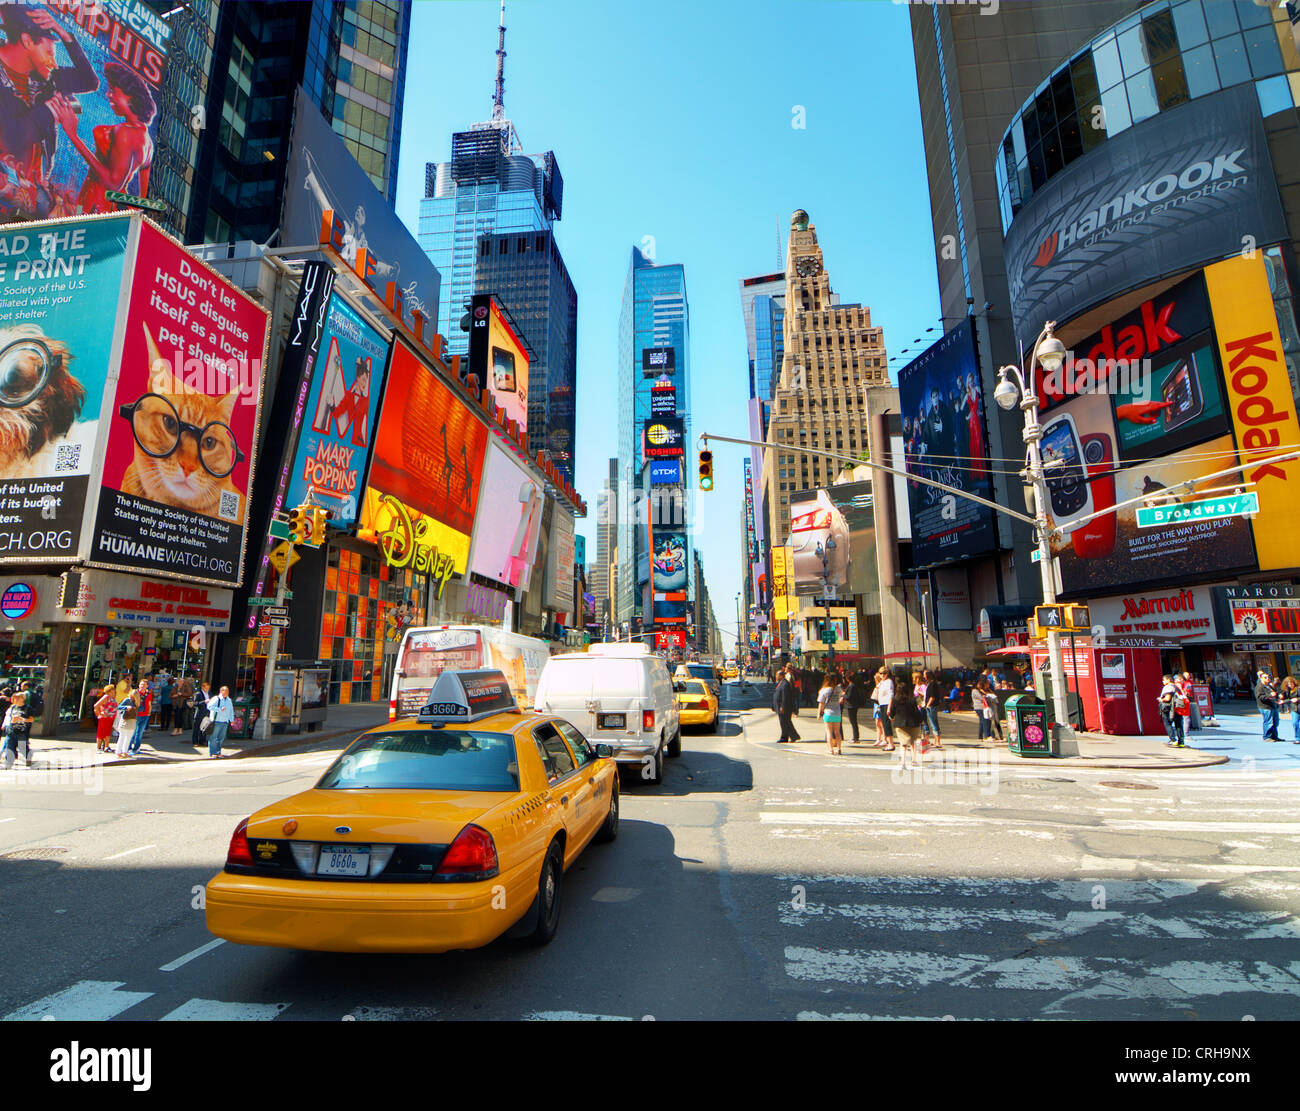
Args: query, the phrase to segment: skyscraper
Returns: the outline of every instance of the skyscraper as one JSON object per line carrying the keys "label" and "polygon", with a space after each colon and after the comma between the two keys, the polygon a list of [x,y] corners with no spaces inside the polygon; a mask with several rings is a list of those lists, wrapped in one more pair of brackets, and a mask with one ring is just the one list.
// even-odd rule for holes
{"label": "skyscraper", "polygon": [[771,447],[763,453],[763,491],[768,510],[768,536],[772,545],[784,544],[790,530],[789,493],[830,484],[843,465],[781,448],[808,448],[854,456],[868,450],[867,387],[888,385],[882,328],[871,326],[870,309],[858,304],[840,305],[832,292],[814,227],[805,211],[797,210],[792,217],[787,258],[783,357],[779,381],[773,393],[767,439]]}
{"label": "skyscraper", "polygon": [[[450,161],[426,164],[424,198],[421,202],[417,240],[443,276],[439,319],[445,320],[449,354],[467,354],[469,337],[455,325],[466,311],[465,304],[476,290],[475,276],[480,236],[549,232],[562,213],[563,180],[553,152],[536,155],[525,154],[512,122],[504,114],[505,21],[502,0],[497,57],[497,79],[491,118],[453,135]],[[547,393],[546,382],[535,385],[530,379],[530,393]],[[516,306],[507,301],[507,307],[515,314]],[[530,346],[537,341],[527,335]]]}
{"label": "skyscraper", "polygon": [[[673,384],[677,411],[684,424],[684,444],[691,443],[690,392],[689,317],[684,271],[682,264],[659,265],[640,249],[634,246],[624,288],[620,316],[617,374],[619,387],[618,414],[620,533],[620,573],[616,595],[616,622],[626,622],[645,613],[645,591],[650,575],[647,497],[650,489],[642,451],[642,432],[651,412],[651,386],[666,374]],[[689,536],[690,496],[684,498],[686,513],[682,531]],[[693,579],[692,560],[686,559],[686,570]],[[684,457],[680,479],[687,478]],[[657,357],[647,357],[646,352],[658,352]]]}
{"label": "skyscraper", "polygon": [[608,461],[608,473],[598,499],[596,559],[591,575],[591,588],[596,600],[597,621],[603,624],[613,620],[612,598],[616,579],[615,570],[618,535],[619,508],[618,493],[619,471],[618,460],[614,457]]}
{"label": "skyscraper", "polygon": [[577,323],[577,294],[551,231],[522,234],[501,232],[479,236],[474,292],[494,295],[508,310],[529,349],[528,433],[530,452],[545,451],[570,482],[575,474],[575,395]]}
{"label": "skyscraper", "polygon": [[398,0],[316,0],[294,4],[237,3],[197,0],[188,6],[162,3],[174,33],[162,94],[157,180],[150,193],[168,205],[160,220],[187,242],[269,241],[277,229],[283,205],[295,90],[300,85],[392,206],[395,197],[411,8]]}

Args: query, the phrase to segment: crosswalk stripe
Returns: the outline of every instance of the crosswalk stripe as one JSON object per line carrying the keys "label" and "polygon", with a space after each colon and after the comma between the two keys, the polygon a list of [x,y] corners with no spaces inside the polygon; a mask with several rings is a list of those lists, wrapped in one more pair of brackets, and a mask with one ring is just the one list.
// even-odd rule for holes
{"label": "crosswalk stripe", "polygon": [[162,1017],[161,1021],[264,1021],[273,1019],[289,1007],[289,1003],[264,1004],[227,1002],[198,998],[193,998]]}
{"label": "crosswalk stripe", "polygon": [[[932,834],[947,827],[955,830],[962,827],[1024,825],[1040,827],[1053,824],[1049,817],[1030,819],[1001,816],[993,817],[884,812],[800,812],[760,811],[760,825],[861,827],[906,826],[920,835]],[[1288,834],[1300,834],[1300,822],[1190,821],[1103,818],[1096,826],[1080,826],[1071,822],[1073,828],[1141,832],[1162,831],[1171,832],[1224,832]]]}
{"label": "crosswalk stripe", "polygon": [[59,1021],[104,1021],[110,1019],[150,997],[153,993],[120,991],[125,982],[83,980],[62,991],[42,998],[5,1016],[4,1021],[25,1021],[40,1020],[49,1017]]}

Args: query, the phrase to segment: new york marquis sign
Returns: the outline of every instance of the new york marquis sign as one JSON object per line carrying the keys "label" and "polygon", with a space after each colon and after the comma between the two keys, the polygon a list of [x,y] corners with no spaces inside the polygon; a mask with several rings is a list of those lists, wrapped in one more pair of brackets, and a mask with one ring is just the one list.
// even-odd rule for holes
{"label": "new york marquis sign", "polygon": [[1136,514],[1138,527],[1155,527],[1181,524],[1195,521],[1251,515],[1259,512],[1258,495],[1252,492],[1242,494],[1165,506],[1138,508]]}

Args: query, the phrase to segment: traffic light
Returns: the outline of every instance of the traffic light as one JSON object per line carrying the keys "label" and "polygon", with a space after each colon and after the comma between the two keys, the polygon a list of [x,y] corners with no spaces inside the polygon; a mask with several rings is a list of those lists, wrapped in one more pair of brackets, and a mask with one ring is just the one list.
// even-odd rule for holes
{"label": "traffic light", "polygon": [[324,508],[315,508],[310,511],[312,515],[311,544],[318,546],[324,544],[326,523],[329,515]]}
{"label": "traffic light", "polygon": [[298,506],[289,511],[290,542],[294,544],[305,544],[310,527],[307,520],[308,508],[304,506]]}
{"label": "traffic light", "polygon": [[701,450],[698,457],[698,476],[699,486],[702,491],[711,491],[713,487],[713,469],[712,464],[713,456],[711,451]]}

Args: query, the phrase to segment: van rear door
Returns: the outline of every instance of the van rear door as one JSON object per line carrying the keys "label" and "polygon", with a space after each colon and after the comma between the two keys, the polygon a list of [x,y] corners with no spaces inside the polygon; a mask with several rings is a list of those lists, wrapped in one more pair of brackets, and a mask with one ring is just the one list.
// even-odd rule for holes
{"label": "van rear door", "polygon": [[393,690],[390,700],[390,720],[412,717],[426,704],[435,679],[446,669],[473,670],[484,667],[482,640],[478,629],[472,627],[413,628],[406,632],[400,645],[394,673]]}

